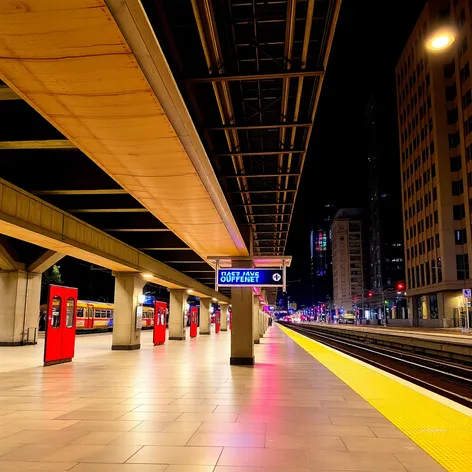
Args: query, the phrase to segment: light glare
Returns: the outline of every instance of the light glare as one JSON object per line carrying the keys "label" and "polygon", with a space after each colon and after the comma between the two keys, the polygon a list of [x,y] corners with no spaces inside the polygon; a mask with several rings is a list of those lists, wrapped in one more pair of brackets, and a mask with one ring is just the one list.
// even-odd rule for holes
{"label": "light glare", "polygon": [[450,47],[454,42],[456,38],[456,33],[454,28],[442,28],[436,31],[429,36],[426,42],[427,49],[433,52],[440,52]]}

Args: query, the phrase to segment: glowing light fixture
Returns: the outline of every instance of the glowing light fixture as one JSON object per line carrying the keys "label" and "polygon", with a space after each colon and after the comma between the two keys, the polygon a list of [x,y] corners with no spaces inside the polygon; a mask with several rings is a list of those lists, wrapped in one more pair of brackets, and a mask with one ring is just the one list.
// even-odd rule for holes
{"label": "glowing light fixture", "polygon": [[189,294],[193,293],[193,290],[192,289],[188,289],[187,292]]}
{"label": "glowing light fixture", "polygon": [[141,276],[145,279],[149,279],[153,278],[153,275],[149,273],[146,273]]}
{"label": "glowing light fixture", "polygon": [[456,38],[457,33],[454,27],[449,26],[447,27],[443,27],[436,30],[431,34],[430,34],[426,40],[426,47],[429,51],[434,52],[441,52],[449,48],[454,42]]}
{"label": "glowing light fixture", "polygon": [[145,300],[145,295],[143,294],[139,295],[138,296],[138,303],[140,304],[144,304]]}
{"label": "glowing light fixture", "polygon": [[213,303],[214,302],[215,302],[219,301],[215,298],[212,298]]}

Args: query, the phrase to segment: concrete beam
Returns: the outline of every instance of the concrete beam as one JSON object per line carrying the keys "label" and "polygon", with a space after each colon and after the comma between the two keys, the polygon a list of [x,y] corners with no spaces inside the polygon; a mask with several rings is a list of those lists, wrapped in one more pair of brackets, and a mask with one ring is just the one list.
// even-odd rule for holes
{"label": "concrete beam", "polygon": [[4,180],[0,179],[0,233],[43,247],[62,254],[72,256],[109,269],[116,272],[137,272],[146,275],[147,280],[171,289],[183,289],[190,290],[199,297],[210,297],[229,302],[230,299],[212,289],[109,235]]}
{"label": "concrete beam", "polygon": [[60,253],[50,250],[48,250],[40,257],[27,268],[27,272],[38,273],[43,273],[63,258],[65,254]]}

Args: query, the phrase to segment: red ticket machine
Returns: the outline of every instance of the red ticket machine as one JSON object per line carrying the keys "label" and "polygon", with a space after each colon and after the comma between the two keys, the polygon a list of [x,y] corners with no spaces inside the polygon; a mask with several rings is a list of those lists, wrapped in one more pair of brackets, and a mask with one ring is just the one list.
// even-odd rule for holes
{"label": "red ticket machine", "polygon": [[46,325],[44,357],[44,366],[68,362],[71,362],[74,356],[75,349],[76,321],[78,289],[74,288],[53,285],[49,285],[49,290]]}
{"label": "red ticket machine", "polygon": [[155,304],[154,321],[153,340],[154,345],[164,345],[166,337],[167,311],[167,303],[159,301],[156,301]]}
{"label": "red ticket machine", "polygon": [[215,332],[217,335],[220,331],[221,325],[221,314],[220,310],[216,310],[215,313]]}
{"label": "red ticket machine", "polygon": [[193,338],[197,336],[198,318],[198,308],[196,307],[191,307],[190,312],[190,337]]}

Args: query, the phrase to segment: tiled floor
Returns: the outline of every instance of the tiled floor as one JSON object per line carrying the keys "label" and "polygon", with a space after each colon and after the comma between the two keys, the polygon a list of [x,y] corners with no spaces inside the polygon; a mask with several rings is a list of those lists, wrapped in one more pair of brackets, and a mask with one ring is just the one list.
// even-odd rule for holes
{"label": "tiled floor", "polygon": [[[256,368],[229,366],[229,332],[151,348],[150,333],[143,333],[143,350],[127,352],[109,350],[110,337],[78,338],[78,353],[86,342],[88,355],[79,357],[71,364],[48,367],[33,367],[0,373],[0,471],[85,472],[302,472],[310,471],[437,472],[443,469],[345,384],[274,326],[256,347]],[[97,347],[96,356],[89,353],[94,343]]]}

